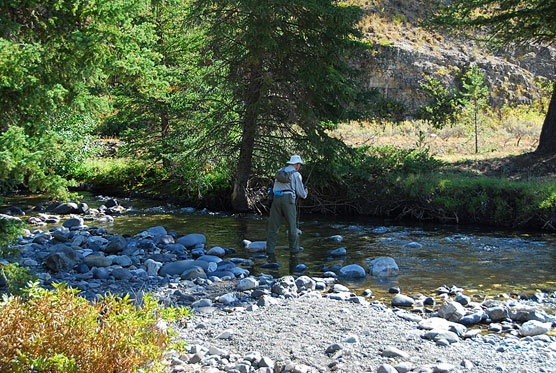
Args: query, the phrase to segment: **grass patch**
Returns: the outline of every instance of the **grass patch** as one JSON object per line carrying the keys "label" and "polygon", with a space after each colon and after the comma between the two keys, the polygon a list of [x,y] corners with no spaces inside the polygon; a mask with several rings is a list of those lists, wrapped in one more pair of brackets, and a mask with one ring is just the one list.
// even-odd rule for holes
{"label": "grass patch", "polygon": [[556,183],[552,181],[514,181],[491,177],[479,177],[467,175],[432,172],[415,174],[392,174],[378,180],[370,187],[374,192],[361,197],[359,206],[371,207],[374,215],[398,218],[409,218],[422,221],[428,220],[449,223],[479,224],[515,228],[528,228],[556,230]]}

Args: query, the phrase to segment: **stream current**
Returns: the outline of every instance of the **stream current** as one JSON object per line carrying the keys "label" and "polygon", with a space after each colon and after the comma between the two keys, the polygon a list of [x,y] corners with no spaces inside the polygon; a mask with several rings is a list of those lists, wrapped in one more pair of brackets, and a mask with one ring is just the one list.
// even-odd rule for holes
{"label": "stream current", "polygon": [[[467,294],[493,295],[503,293],[531,294],[538,291],[551,292],[556,291],[556,233],[507,231],[434,224],[404,225],[366,218],[336,218],[301,214],[299,227],[302,231],[299,244],[305,249],[298,254],[296,263],[291,263],[288,249],[285,224],[281,225],[276,252],[277,260],[280,265],[278,269],[260,268],[267,260],[258,254],[249,253],[241,245],[242,240],[258,241],[266,239],[267,217],[252,215],[239,216],[172,206],[159,201],[124,198],[117,201],[129,210],[109,224],[85,223],[90,226],[104,226],[109,233],[134,235],[142,230],[155,226],[164,226],[167,231],[179,234],[200,233],[207,237],[207,248],[218,246],[237,250],[232,256],[252,259],[256,265],[249,270],[256,275],[263,273],[281,276],[292,273],[294,264],[303,264],[308,267],[303,274],[317,277],[327,270],[332,270],[348,264],[358,264],[367,269],[366,262],[373,257],[388,256],[394,258],[400,269],[398,277],[382,280],[368,275],[364,281],[346,283],[350,288],[359,293],[369,287],[379,298],[386,293],[390,287],[399,286],[405,294],[419,293],[428,294],[441,285],[463,287]],[[47,201],[41,196],[14,196],[6,198],[5,204],[27,209]],[[84,194],[82,199],[92,208],[96,208],[104,202],[102,197]],[[339,258],[332,258],[327,252],[341,247],[347,248],[347,256]],[[341,236],[343,240],[339,241],[332,236]]]}

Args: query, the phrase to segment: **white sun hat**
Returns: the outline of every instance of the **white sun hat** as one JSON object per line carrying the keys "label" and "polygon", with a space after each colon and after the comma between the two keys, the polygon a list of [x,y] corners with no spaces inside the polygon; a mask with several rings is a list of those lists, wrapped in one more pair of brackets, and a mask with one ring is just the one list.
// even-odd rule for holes
{"label": "white sun hat", "polygon": [[287,163],[290,164],[298,164],[296,163],[304,164],[304,163],[301,158],[300,155],[292,155],[290,159]]}

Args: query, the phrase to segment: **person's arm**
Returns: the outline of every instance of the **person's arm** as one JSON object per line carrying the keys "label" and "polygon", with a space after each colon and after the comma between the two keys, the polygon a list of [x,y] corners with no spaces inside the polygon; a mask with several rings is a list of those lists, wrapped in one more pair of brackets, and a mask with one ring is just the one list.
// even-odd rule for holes
{"label": "person's arm", "polygon": [[295,172],[292,176],[294,177],[294,183],[295,192],[297,196],[304,199],[307,198],[307,189],[303,187],[302,177],[300,173],[299,172]]}

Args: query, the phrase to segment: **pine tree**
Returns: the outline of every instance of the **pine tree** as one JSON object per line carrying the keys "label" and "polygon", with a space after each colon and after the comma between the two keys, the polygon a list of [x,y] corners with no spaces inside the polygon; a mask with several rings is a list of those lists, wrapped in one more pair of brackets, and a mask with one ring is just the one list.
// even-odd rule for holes
{"label": "pine tree", "polygon": [[233,207],[237,210],[246,210],[250,208],[247,196],[247,184],[256,162],[264,162],[271,154],[280,154],[283,159],[288,149],[299,149],[308,138],[324,138],[325,124],[357,116],[358,103],[362,101],[364,94],[357,79],[357,71],[349,60],[364,50],[364,45],[357,41],[360,34],[355,25],[361,16],[360,8],[326,0],[192,0],[190,18],[192,22],[205,28],[207,40],[205,52],[216,69],[213,82],[219,86],[224,98],[210,110],[213,115],[204,118],[212,124],[204,143],[224,147],[237,160],[232,198]]}
{"label": "pine tree", "polygon": [[[504,44],[519,43],[538,43],[551,44],[556,41],[556,0],[456,0],[441,8],[438,14],[431,20],[432,24],[453,29],[467,29],[480,31],[494,40]],[[556,86],[555,84],[546,117],[542,129],[536,153],[556,153]]]}

